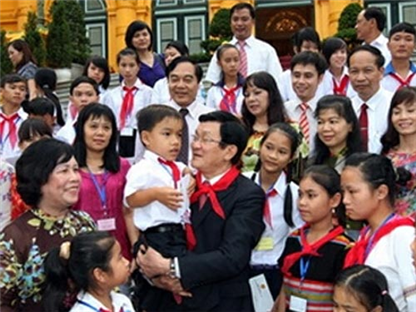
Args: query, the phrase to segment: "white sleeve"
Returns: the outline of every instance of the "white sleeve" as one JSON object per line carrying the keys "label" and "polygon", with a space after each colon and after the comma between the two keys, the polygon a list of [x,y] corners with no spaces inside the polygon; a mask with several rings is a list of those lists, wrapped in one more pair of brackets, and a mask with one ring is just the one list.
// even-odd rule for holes
{"label": "white sleeve", "polygon": [[127,172],[126,179],[126,184],[124,189],[123,202],[126,207],[129,207],[126,202],[126,198],[135,193],[136,191],[145,189],[148,184],[148,178],[151,174],[148,169],[150,169],[148,165],[146,166],[146,161],[139,161],[139,162],[130,167],[129,171]]}
{"label": "white sleeve", "polygon": [[278,77],[282,74],[283,70],[279,59],[275,49],[273,47],[269,46],[268,45],[268,49],[267,54],[268,52],[267,61],[267,65],[268,67],[267,72],[273,76],[276,82],[278,82]]}
{"label": "white sleeve", "polygon": [[214,109],[218,109],[217,104],[215,101],[215,86],[214,86],[210,88],[208,92],[206,102],[206,106]]}

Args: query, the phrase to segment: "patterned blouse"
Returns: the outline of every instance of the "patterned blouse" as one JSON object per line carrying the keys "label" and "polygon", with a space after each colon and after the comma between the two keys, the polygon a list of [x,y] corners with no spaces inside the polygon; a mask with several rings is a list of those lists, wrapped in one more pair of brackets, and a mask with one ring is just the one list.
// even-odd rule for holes
{"label": "patterned blouse", "polygon": [[47,254],[52,248],[60,246],[63,242],[68,241],[78,234],[95,230],[95,225],[89,215],[81,211],[74,211],[70,210],[64,219],[57,219],[48,215],[41,210],[37,209],[33,209],[26,212],[4,229],[0,234],[0,285],[2,302],[1,305],[2,309],[8,310],[12,309],[18,311],[41,311],[41,297],[42,285],[45,279],[43,265],[44,260]]}
{"label": "patterned blouse", "polygon": [[408,170],[412,174],[412,178],[408,182],[406,186],[400,186],[398,191],[396,195],[395,208],[397,213],[403,216],[409,215],[415,217],[416,217],[416,152],[410,154],[396,151],[392,149],[385,155],[392,160],[394,168],[403,167]]}

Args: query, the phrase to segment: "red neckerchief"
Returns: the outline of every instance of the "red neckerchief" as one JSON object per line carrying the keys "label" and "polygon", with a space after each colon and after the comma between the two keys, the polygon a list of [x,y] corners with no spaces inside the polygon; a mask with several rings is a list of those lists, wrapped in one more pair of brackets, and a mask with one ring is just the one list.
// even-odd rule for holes
{"label": "red neckerchief", "polygon": [[339,85],[334,77],[333,80],[333,84],[334,86],[333,91],[335,95],[343,95],[345,96],[347,92],[347,88],[349,81],[349,77],[348,75],[344,75],[344,76],[341,80]]}
{"label": "red neckerchief", "polygon": [[[196,181],[198,189],[196,192],[194,192],[190,199],[191,203],[199,202],[199,197],[203,194],[207,194],[211,203],[213,209],[215,213],[223,219],[225,219],[225,213],[217,199],[216,192],[222,191],[227,189],[236,179],[239,176],[240,172],[234,165],[223,177],[212,186],[208,184],[203,184],[202,177],[199,171],[196,176]],[[195,234],[192,227],[192,223],[185,223],[185,229],[187,242],[187,246],[188,250],[193,250],[197,243]]]}
{"label": "red neckerchief", "polygon": [[120,130],[124,128],[125,126],[126,120],[128,115],[129,116],[130,115],[133,109],[134,103],[134,96],[135,92],[138,88],[134,86],[130,88],[124,85],[123,89],[126,93],[123,99],[123,100],[120,113]]}
{"label": "red neckerchief", "polygon": [[272,230],[273,228],[271,210],[271,209],[269,201],[270,198],[275,196],[279,194],[278,193],[274,188],[267,192],[266,193],[266,198],[264,206],[263,215],[263,217],[265,221],[270,227]]}
{"label": "red neckerchief", "polygon": [[[3,144],[4,144],[8,137],[10,141],[11,147],[14,149],[18,140],[17,135],[17,128],[16,123],[19,118],[19,116],[17,112],[9,116],[5,115],[5,114],[0,112],[0,116],[4,119],[0,122],[0,139],[3,140]],[[6,123],[9,125],[8,134],[7,136],[4,130]]]}
{"label": "red neckerchief", "polygon": [[224,95],[220,103],[220,110],[225,111],[232,113],[237,113],[236,110],[236,91],[241,87],[237,84],[236,86],[230,89],[226,89],[225,86],[221,89],[224,91]]}
{"label": "red neckerchief", "polygon": [[[359,264],[364,264],[366,259],[366,250],[370,241],[371,236],[366,237],[370,227],[368,226],[361,230],[360,238],[350,250],[347,255],[344,262],[344,268],[354,265]],[[391,232],[398,227],[408,225],[413,226],[414,222],[411,218],[407,217],[396,216],[387,223],[378,229],[372,240],[372,245],[370,251],[377,243],[380,239]]]}
{"label": "red neckerchief", "polygon": [[284,263],[281,269],[282,273],[286,276],[291,276],[290,269],[301,257],[309,255],[312,256],[317,256],[315,257],[321,256],[317,251],[325,244],[331,241],[344,232],[343,226],[339,226],[332,230],[322,238],[310,245],[307,241],[305,230],[310,227],[306,223],[300,230],[301,242],[302,250],[289,255],[284,259]]}
{"label": "red neckerchief", "polygon": [[174,161],[170,161],[164,160],[165,159],[159,157],[158,160],[161,164],[168,166],[172,171],[172,176],[174,183],[174,187],[177,188],[178,181],[180,180],[181,176],[180,170]]}
{"label": "red neckerchief", "polygon": [[396,91],[404,87],[409,87],[410,85],[410,83],[413,77],[415,76],[416,72],[412,72],[404,81],[400,76],[393,72],[392,71],[389,75],[399,82],[400,85],[399,86]]}

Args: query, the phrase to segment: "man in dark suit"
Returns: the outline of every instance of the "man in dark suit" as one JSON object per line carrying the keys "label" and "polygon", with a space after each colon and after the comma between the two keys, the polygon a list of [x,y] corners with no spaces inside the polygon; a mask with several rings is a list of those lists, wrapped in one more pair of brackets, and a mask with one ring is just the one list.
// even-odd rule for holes
{"label": "man in dark suit", "polygon": [[253,307],[249,285],[249,263],[251,252],[256,245],[264,229],[262,217],[265,197],[262,189],[240,174],[236,166],[247,143],[248,135],[238,119],[229,113],[217,111],[200,116],[200,123],[193,138],[192,147],[193,157],[191,165],[198,170],[197,177],[197,189],[191,198],[191,224],[187,224],[188,252],[185,256],[171,259],[164,258],[153,249],[142,246],[142,250],[137,259],[143,273],[152,279],[157,286],[183,295],[182,302],[174,306],[165,306],[161,310],[190,311],[252,311]]}

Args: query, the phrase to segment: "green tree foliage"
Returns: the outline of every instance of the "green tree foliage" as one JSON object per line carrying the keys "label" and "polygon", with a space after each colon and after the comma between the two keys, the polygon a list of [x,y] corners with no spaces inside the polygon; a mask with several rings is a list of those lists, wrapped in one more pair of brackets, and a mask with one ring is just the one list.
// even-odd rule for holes
{"label": "green tree foliage", "polygon": [[213,54],[220,45],[225,41],[230,41],[232,37],[232,33],[230,25],[230,9],[220,9],[214,16],[209,27],[209,32],[210,38],[206,40],[201,43],[201,47],[209,54]]}
{"label": "green tree foliage", "polygon": [[47,52],[46,55],[47,65],[53,68],[61,68],[70,67],[73,58],[71,32],[68,21],[66,19],[66,8],[65,1],[55,1],[50,8],[50,13],[52,17],[52,21],[49,25],[49,30],[46,42],[46,48]]}
{"label": "green tree foliage", "polygon": [[27,22],[24,27],[25,31],[24,39],[28,44],[37,62],[37,65],[40,67],[44,66],[46,54],[45,43],[37,27],[37,16],[35,12],[29,12],[28,15]]}
{"label": "green tree foliage", "polygon": [[6,32],[5,30],[1,30],[0,35],[0,59],[1,65],[0,70],[1,68],[1,73],[0,73],[2,77],[7,74],[11,73],[13,70],[13,66],[8,56],[7,47],[8,43],[6,39]]}
{"label": "green tree foliage", "polygon": [[75,0],[55,0],[57,1],[65,3],[65,18],[68,23],[70,30],[71,30],[70,34],[72,49],[71,47],[72,55],[72,62],[84,65],[91,52],[89,44],[89,40],[86,35],[85,16],[84,11],[79,2]]}
{"label": "green tree foliage", "polygon": [[356,21],[358,14],[364,9],[361,5],[357,3],[352,3],[345,7],[340,16],[338,24],[338,31],[334,36],[341,38],[347,43],[349,50],[353,49],[353,48],[359,44],[359,42],[357,39],[355,27]]}

